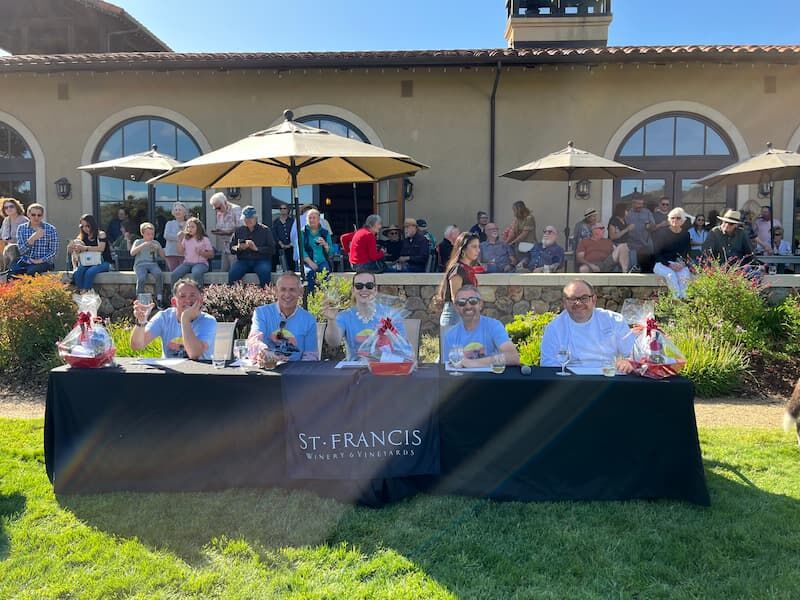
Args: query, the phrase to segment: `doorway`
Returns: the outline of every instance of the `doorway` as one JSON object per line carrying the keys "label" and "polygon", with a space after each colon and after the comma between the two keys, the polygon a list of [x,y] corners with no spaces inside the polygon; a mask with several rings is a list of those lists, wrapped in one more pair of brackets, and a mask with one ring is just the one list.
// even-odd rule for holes
{"label": "doorway", "polygon": [[336,238],[344,233],[350,232],[362,226],[367,216],[374,213],[374,191],[375,187],[373,183],[355,183],[353,184],[328,184],[319,186],[319,204],[320,210],[330,224]]}

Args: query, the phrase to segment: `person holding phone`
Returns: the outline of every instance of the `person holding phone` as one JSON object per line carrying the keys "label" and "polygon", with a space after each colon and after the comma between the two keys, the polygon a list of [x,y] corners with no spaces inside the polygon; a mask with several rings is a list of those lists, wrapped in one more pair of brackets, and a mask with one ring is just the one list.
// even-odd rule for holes
{"label": "person holding phone", "polygon": [[259,279],[259,283],[262,287],[271,282],[271,266],[275,248],[274,238],[269,227],[258,222],[257,210],[252,206],[246,206],[243,210],[244,225],[236,228],[230,243],[231,251],[236,255],[237,259],[231,267],[228,273],[228,283],[231,284],[242,279],[248,272],[255,272]]}
{"label": "person holding phone", "polygon": [[[67,251],[73,254],[74,260],[77,264],[73,276],[74,285],[80,291],[92,289],[95,277],[100,273],[109,271],[112,260],[110,246],[106,234],[103,230],[99,230],[97,222],[92,214],[83,214],[80,220],[78,237],[68,244]],[[101,259],[99,264],[81,264],[80,256],[88,252],[99,252]]]}

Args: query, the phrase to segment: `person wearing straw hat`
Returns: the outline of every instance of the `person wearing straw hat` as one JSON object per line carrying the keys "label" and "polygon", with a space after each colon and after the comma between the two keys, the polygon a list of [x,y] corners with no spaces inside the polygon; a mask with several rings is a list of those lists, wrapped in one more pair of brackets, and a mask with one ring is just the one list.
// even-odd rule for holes
{"label": "person wearing straw hat", "polygon": [[597,220],[597,211],[593,208],[589,208],[584,213],[584,218],[579,222],[575,226],[573,234],[576,246],[582,239],[588,239],[592,237],[592,229]]}
{"label": "person wearing straw hat", "polygon": [[410,272],[425,272],[430,251],[427,239],[418,230],[416,219],[408,218],[404,222],[404,230],[405,234],[398,263],[401,267],[400,270]]}
{"label": "person wearing straw hat", "polygon": [[721,262],[737,261],[748,262],[752,259],[753,250],[747,234],[742,227],[743,223],[740,211],[728,209],[721,217],[717,217],[720,223],[712,229],[703,245],[703,253],[708,255]]}
{"label": "person wearing straw hat", "polygon": [[393,263],[396,262],[400,255],[402,244],[401,236],[402,230],[398,225],[391,225],[383,230],[382,234],[386,239],[378,241],[378,244],[384,251],[386,255],[386,260]]}

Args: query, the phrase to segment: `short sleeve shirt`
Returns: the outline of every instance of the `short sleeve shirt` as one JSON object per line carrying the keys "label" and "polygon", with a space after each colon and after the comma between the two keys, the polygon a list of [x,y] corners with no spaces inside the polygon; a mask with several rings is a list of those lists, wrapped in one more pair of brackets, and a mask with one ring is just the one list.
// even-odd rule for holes
{"label": "short sleeve shirt", "polygon": [[461,346],[464,351],[464,358],[475,359],[497,354],[504,343],[510,341],[508,334],[500,321],[489,317],[481,316],[477,327],[473,331],[467,331],[462,322],[449,330],[445,336],[445,357],[449,354],[450,349],[455,346]]}
{"label": "short sleeve shirt", "polygon": [[157,262],[160,254],[155,248],[156,245],[161,246],[158,242],[154,240],[147,242],[142,239],[138,239],[133,242],[131,249],[132,250],[142,245],[150,243],[153,244],[135,255],[134,260],[134,266],[144,263],[152,263]]}
{"label": "short sleeve shirt", "polygon": [[[348,309],[339,313],[336,318],[336,322],[338,326],[344,333],[349,352],[349,356],[355,360],[359,346],[380,326],[381,317],[388,314],[388,308],[381,305],[377,305],[375,314],[372,319],[366,322],[359,318],[355,308]],[[405,327],[402,319],[393,320],[393,324],[401,336],[405,338],[406,334]]]}
{"label": "short sleeve shirt", "polygon": [[[290,317],[286,318],[281,314],[277,303],[257,307],[254,313],[250,332],[251,336],[258,333],[262,334],[262,342],[274,353],[282,356],[291,361],[301,360],[304,353],[317,353],[317,337],[316,320],[311,314],[299,306]],[[281,329],[281,323],[285,323]]]}
{"label": "short sleeve shirt", "polygon": [[[167,358],[188,358],[183,343],[181,325],[177,318],[177,312],[174,307],[158,312],[155,316],[146,326],[146,333],[156,337],[160,337],[162,341],[162,357]],[[191,324],[192,332],[208,346],[200,359],[210,360],[213,352],[217,323],[214,317],[206,313],[201,313]]]}

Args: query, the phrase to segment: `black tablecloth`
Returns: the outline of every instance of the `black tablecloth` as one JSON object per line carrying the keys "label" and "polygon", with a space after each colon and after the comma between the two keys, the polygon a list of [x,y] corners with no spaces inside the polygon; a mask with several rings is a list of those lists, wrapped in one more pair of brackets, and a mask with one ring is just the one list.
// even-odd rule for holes
{"label": "black tablecloth", "polygon": [[214,370],[211,366],[187,361],[170,370],[132,365],[128,360],[121,369],[82,370],[54,369],[49,378],[45,425],[45,459],[48,473],[58,494],[121,490],[163,491],[220,489],[230,487],[301,487],[349,501],[378,505],[421,491],[511,500],[668,498],[709,505],[694,416],[692,384],[682,377],[660,382],[633,377],[556,377],[553,369],[535,369],[532,376],[523,376],[516,367],[501,375],[479,373],[453,378],[435,366],[423,367],[409,378],[363,376],[376,385],[361,385],[365,402],[374,394],[393,394],[400,402],[418,386],[434,380],[438,388],[437,417],[440,437],[440,475],[345,481],[300,480],[287,478],[285,424],[281,399],[282,369],[300,369],[323,382],[353,375],[334,370],[331,363],[288,365],[271,374],[247,373],[237,369]]}

